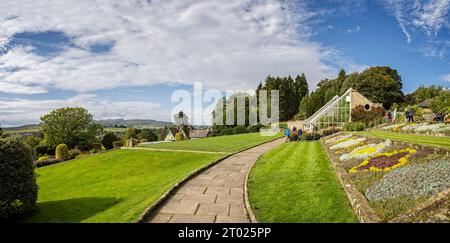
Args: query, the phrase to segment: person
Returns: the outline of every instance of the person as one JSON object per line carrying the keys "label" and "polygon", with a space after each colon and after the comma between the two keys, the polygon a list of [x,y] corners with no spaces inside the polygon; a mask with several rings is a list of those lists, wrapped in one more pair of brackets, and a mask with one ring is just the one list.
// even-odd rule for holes
{"label": "person", "polygon": [[392,118],[394,123],[396,123],[397,112],[397,108],[396,108],[393,113],[393,117]]}
{"label": "person", "polygon": [[284,136],[285,134],[286,138],[285,142],[289,142],[290,140],[290,130],[287,126],[284,131]]}
{"label": "person", "polygon": [[294,136],[294,141],[297,141],[298,139],[298,132],[296,127],[294,126],[291,133],[292,133],[293,136],[294,134],[293,138]]}
{"label": "person", "polygon": [[390,110],[389,110],[387,114],[387,117],[388,123],[391,123],[392,119],[392,114]]}
{"label": "person", "polygon": [[299,129],[298,132],[298,136],[297,141],[302,141],[302,136],[303,132],[302,129]]}
{"label": "person", "polygon": [[414,114],[415,112],[413,108],[409,108],[408,112],[409,114],[408,122],[414,122]]}

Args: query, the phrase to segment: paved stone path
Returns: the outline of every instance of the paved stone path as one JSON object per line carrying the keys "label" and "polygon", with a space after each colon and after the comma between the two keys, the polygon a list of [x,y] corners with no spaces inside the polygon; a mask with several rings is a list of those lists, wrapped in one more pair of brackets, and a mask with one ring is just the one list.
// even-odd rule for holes
{"label": "paved stone path", "polygon": [[251,167],[261,154],[265,153],[284,142],[284,138],[273,141],[242,152],[234,155],[217,164],[190,180],[185,184],[161,206],[155,216],[148,222],[159,223],[249,223],[250,221],[245,205],[244,196],[244,186],[246,175]]}

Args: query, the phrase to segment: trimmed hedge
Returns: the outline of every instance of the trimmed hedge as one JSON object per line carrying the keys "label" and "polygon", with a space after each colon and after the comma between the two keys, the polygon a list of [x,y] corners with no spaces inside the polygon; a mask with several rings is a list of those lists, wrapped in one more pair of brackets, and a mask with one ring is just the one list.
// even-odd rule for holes
{"label": "trimmed hedge", "polygon": [[31,148],[27,145],[19,138],[15,137],[10,137],[12,138],[0,139],[0,219],[9,219],[29,213],[35,206],[37,198],[37,194],[38,188],[36,182]]}
{"label": "trimmed hedge", "polygon": [[316,132],[312,132],[310,133],[303,133],[303,140],[319,140],[321,138],[321,134]]}
{"label": "trimmed hedge", "polygon": [[244,126],[237,126],[233,129],[233,133],[236,134],[243,134],[248,132],[246,127]]}
{"label": "trimmed hedge", "polygon": [[56,148],[55,152],[55,156],[57,160],[65,160],[69,158],[69,149],[67,145],[65,144],[59,144]]}

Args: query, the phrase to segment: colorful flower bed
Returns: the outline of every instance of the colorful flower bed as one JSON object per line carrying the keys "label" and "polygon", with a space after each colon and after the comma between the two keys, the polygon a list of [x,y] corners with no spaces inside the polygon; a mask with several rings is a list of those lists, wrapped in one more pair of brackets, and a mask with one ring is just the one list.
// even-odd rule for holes
{"label": "colorful flower bed", "polygon": [[391,170],[399,167],[404,165],[408,163],[408,157],[412,154],[416,153],[416,150],[409,148],[404,149],[387,153],[383,153],[373,157],[367,159],[357,166],[353,167],[348,173],[355,173],[359,171],[387,172]]}
{"label": "colorful flower bed", "polygon": [[381,200],[394,198],[400,196],[407,196],[413,198],[432,196],[449,187],[450,187],[450,158],[443,158],[420,164],[412,164],[389,172],[377,183],[366,190],[365,196],[370,200]]}
{"label": "colorful flower bed", "polygon": [[388,125],[379,129],[379,130],[397,132],[421,133],[433,132],[434,133],[445,133],[450,131],[450,124],[436,123],[437,124],[419,123],[409,123],[411,124],[404,123],[400,123],[398,124]]}
{"label": "colorful flower bed", "polygon": [[333,150],[341,149],[349,147],[358,145],[362,143],[368,139],[365,138],[358,138],[354,139],[350,139],[342,142],[340,142],[334,145],[330,146],[330,149]]}
{"label": "colorful flower bed", "polygon": [[329,139],[324,142],[327,144],[332,144],[330,143],[340,142],[342,140],[351,138],[354,135],[350,134],[347,134],[349,135],[342,135],[332,138]]}
{"label": "colorful flower bed", "polygon": [[353,159],[365,159],[371,156],[374,156],[382,152],[387,148],[391,146],[392,144],[391,140],[386,140],[386,141],[375,144],[376,143],[372,143],[364,146],[358,147],[349,153],[344,154],[340,156],[339,160],[341,161],[345,161]]}

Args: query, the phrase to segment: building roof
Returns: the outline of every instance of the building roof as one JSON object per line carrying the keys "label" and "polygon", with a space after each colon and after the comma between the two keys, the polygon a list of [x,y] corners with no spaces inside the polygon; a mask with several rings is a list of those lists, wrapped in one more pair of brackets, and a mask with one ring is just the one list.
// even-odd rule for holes
{"label": "building roof", "polygon": [[191,130],[189,135],[191,139],[192,138],[204,138],[208,137],[209,133],[210,134],[209,130]]}
{"label": "building roof", "polygon": [[431,99],[427,99],[418,104],[419,107],[424,108],[428,108],[430,103]]}

